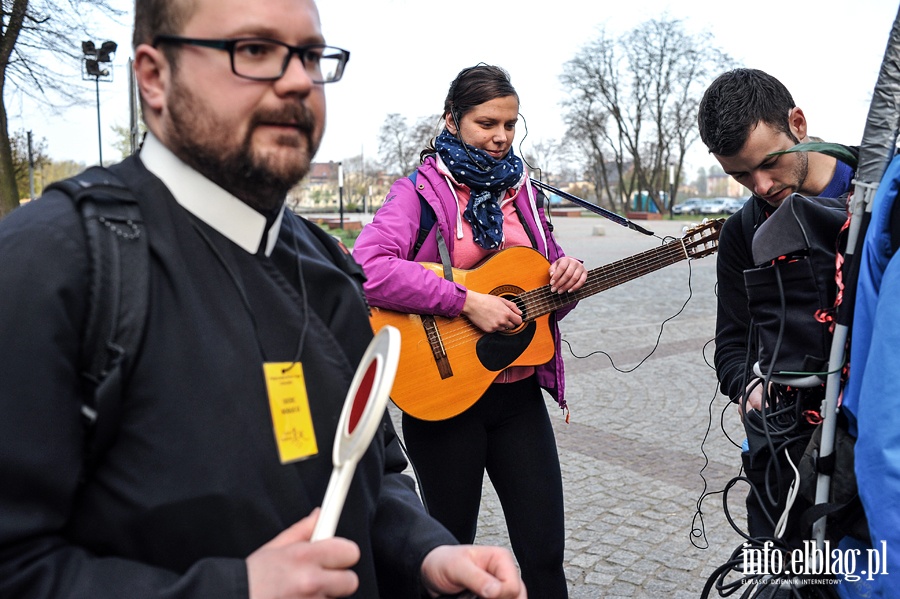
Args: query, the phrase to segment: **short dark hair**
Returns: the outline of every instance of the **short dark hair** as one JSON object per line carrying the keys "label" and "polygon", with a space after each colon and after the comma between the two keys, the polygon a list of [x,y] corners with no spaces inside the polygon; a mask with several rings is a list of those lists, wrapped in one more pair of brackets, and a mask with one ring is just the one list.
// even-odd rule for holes
{"label": "short dark hair", "polygon": [[761,121],[797,140],[790,130],[789,115],[795,104],[789,91],[778,79],[760,70],[742,68],[725,72],[715,79],[704,94],[699,106],[698,122],[702,141],[714,155],[732,156],[738,153],[746,142],[751,130]]}
{"label": "short dark hair", "polygon": [[[196,9],[196,0],[135,0],[134,24],[132,40],[133,50],[142,44],[152,44],[154,39],[158,35],[175,35],[181,33]],[[177,68],[177,53],[174,47],[167,45],[163,45],[162,50],[173,70]],[[140,101],[143,118],[145,108],[143,96],[141,94]]]}
{"label": "short dark hair", "polygon": [[[519,97],[511,82],[508,72],[503,68],[484,63],[480,63],[474,66],[462,69],[451,83],[444,104],[443,112],[441,116],[442,122],[449,114],[458,124],[464,115],[477,106],[494,99],[512,96],[518,101]],[[426,156],[437,153],[433,141],[421,152],[420,159],[424,160]]]}

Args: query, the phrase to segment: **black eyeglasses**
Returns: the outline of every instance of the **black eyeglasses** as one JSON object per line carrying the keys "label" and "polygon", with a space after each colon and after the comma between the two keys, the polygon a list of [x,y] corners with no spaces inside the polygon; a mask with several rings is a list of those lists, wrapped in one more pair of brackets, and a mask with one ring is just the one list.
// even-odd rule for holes
{"label": "black eyeglasses", "polygon": [[232,71],[236,75],[243,78],[260,81],[274,81],[280,79],[286,71],[292,55],[297,54],[313,83],[329,83],[339,81],[350,55],[349,51],[321,44],[313,44],[301,46],[292,46],[279,41],[265,38],[243,38],[223,40],[190,38],[172,35],[157,35],[153,41],[154,48],[161,43],[187,44],[227,51],[230,55]]}

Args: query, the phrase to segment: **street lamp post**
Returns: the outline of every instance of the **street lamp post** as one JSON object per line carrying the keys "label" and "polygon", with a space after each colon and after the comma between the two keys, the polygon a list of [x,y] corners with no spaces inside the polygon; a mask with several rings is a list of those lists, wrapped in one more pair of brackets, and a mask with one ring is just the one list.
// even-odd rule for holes
{"label": "street lamp post", "polygon": [[32,143],[32,132],[30,129],[27,133],[28,152],[29,170],[29,199],[31,200],[35,199],[34,168],[35,164]]}
{"label": "street lamp post", "polygon": [[130,153],[134,154],[138,149],[140,142],[139,113],[139,108],[138,101],[139,93],[136,86],[136,81],[133,68],[133,59],[129,57],[127,65],[127,70],[129,82],[129,145]]}
{"label": "street lamp post", "polygon": [[673,209],[675,202],[676,191],[675,176],[676,164],[668,164],[668,195],[669,193],[668,201],[669,215],[670,219],[673,218]]}
{"label": "street lamp post", "polygon": [[92,77],[95,81],[97,116],[99,159],[100,166],[103,167],[101,121],[99,86],[99,80],[112,81],[112,58],[117,48],[117,44],[112,41],[104,41],[98,49],[92,41],[83,41],[82,46],[84,71],[82,80],[90,80]]}
{"label": "street lamp post", "polygon": [[343,173],[342,162],[338,162],[338,176],[339,198],[339,218],[340,228],[343,229],[344,227],[343,198],[343,194],[344,180]]}

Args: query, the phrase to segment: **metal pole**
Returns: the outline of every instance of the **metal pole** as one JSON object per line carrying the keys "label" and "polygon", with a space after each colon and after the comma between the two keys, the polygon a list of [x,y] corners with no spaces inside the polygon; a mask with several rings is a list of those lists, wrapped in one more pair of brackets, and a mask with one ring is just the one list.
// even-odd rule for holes
{"label": "metal pole", "polygon": [[553,193],[576,204],[610,220],[621,225],[651,237],[655,233],[646,229],[624,217],[607,209],[601,207],[562,190],[547,184],[535,178],[529,178],[532,184],[545,190]]}
{"label": "metal pole", "polygon": [[32,200],[35,198],[34,173],[34,160],[32,144],[32,132],[30,129],[27,133],[28,150],[29,168],[29,199]]}
{"label": "metal pole", "polygon": [[669,164],[668,167],[668,193],[669,195],[667,205],[668,203],[668,209],[669,219],[673,218],[673,208],[675,201],[676,192],[675,177],[675,164]]}
{"label": "metal pole", "polygon": [[340,228],[343,229],[344,227],[343,204],[343,173],[342,162],[339,162],[338,167],[338,176],[339,198],[339,216]]}
{"label": "metal pole", "polygon": [[133,68],[133,59],[129,58],[128,63],[129,99],[129,145],[130,153],[133,154],[137,151],[139,144],[139,140],[140,134],[138,122],[138,109],[136,83]]}
{"label": "metal pole", "polygon": [[95,77],[96,95],[97,114],[98,132],[99,163],[101,167],[103,166],[102,147],[101,124],[100,107],[99,84],[99,77]]}

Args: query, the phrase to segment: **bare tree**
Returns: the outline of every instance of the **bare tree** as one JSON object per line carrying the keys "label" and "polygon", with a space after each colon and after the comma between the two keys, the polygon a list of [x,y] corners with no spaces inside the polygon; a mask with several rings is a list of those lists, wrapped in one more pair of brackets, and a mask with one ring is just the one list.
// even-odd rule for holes
{"label": "bare tree", "polygon": [[74,103],[89,88],[73,83],[73,72],[59,73],[53,65],[77,65],[81,58],[80,43],[84,36],[90,34],[87,24],[101,13],[116,18],[125,13],[113,8],[107,0],[2,0],[0,18],[0,218],[18,205],[19,191],[15,178],[6,105],[8,94],[23,94],[44,105],[57,106]]}
{"label": "bare tree", "polygon": [[[567,134],[582,151],[582,161],[589,179],[597,186],[599,196],[606,195],[614,208],[621,211],[627,208],[629,199],[636,193],[646,193],[661,214],[668,209],[661,192],[678,187],[686,152],[699,136],[696,124],[697,106],[707,83],[732,62],[725,53],[712,46],[710,32],[695,34],[686,32],[681,21],[664,17],[647,21],[619,38],[611,39],[602,28],[598,37],[583,47],[575,57],[565,65],[561,81],[570,91],[570,98],[564,102]],[[669,166],[674,167],[675,181],[669,182]]]}
{"label": "bare tree", "polygon": [[622,203],[617,201],[620,196],[628,197],[630,193],[626,186],[628,182],[626,178],[627,163],[625,154],[610,136],[607,125],[608,113],[591,100],[592,96],[586,95],[588,101],[583,105],[584,111],[570,111],[564,119],[568,126],[568,136],[571,142],[567,146],[567,155],[570,164],[581,164],[581,178],[593,186],[595,198],[586,197],[585,199],[592,199],[612,210],[620,210]]}
{"label": "bare tree", "polygon": [[37,171],[51,162],[46,154],[46,138],[32,139],[30,151],[29,147],[28,132],[19,129],[10,137],[10,144],[14,174],[18,189],[28,190],[30,186],[30,172],[32,164]]}
{"label": "bare tree", "polygon": [[393,113],[387,116],[380,129],[379,136],[379,157],[386,171],[391,175],[402,176],[409,173],[418,166],[420,153],[436,133],[436,124],[439,120],[439,116],[423,117],[418,119],[414,125],[409,125],[406,118],[399,114]]}
{"label": "bare tree", "polygon": [[540,139],[530,145],[528,151],[523,151],[524,155],[523,157],[531,170],[538,171],[532,176],[538,176],[547,183],[551,183],[550,179],[558,174],[556,166],[560,152],[560,145],[556,140],[552,139]]}
{"label": "bare tree", "polygon": [[364,206],[371,206],[374,198],[373,196],[378,196],[382,191],[379,187],[379,174],[382,167],[376,162],[366,160],[362,154],[342,159],[344,174],[344,195],[343,199],[345,208],[349,211],[361,211]]}

